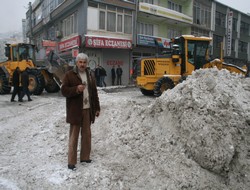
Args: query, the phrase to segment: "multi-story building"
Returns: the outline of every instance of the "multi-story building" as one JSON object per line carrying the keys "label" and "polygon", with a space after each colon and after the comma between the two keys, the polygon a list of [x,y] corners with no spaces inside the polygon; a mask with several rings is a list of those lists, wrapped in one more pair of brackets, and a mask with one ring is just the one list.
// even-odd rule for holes
{"label": "multi-story building", "polygon": [[214,16],[213,19],[214,22],[211,29],[212,33],[213,41],[213,57],[220,57],[220,50],[222,44],[223,46],[223,52],[222,54],[226,62],[235,64],[241,66],[247,62],[250,62],[250,15],[248,15],[232,8],[222,4],[214,0],[212,7],[212,12]]}
{"label": "multi-story building", "polygon": [[184,34],[191,34],[197,36],[209,36],[213,38],[211,53],[213,58],[220,57],[220,49],[223,44],[223,56],[225,60],[231,63],[238,64],[244,62],[250,61],[250,16],[213,0],[108,0],[35,0],[30,7],[26,14],[27,18],[28,28],[27,35],[32,43],[36,43],[38,50],[37,59],[43,59],[50,50],[53,50],[68,62],[74,63],[75,57],[79,51],[83,51],[87,53],[90,59],[89,65],[93,70],[98,64],[104,67],[107,71],[106,81],[109,86],[111,82],[110,70],[113,65],[120,65],[123,69],[123,84],[128,84],[130,80],[130,71],[132,67],[133,58],[144,56],[155,55],[169,48],[171,38]]}
{"label": "multi-story building", "polygon": [[113,65],[120,65],[123,70],[123,74],[122,78],[123,84],[128,84],[129,74],[131,66],[131,56],[135,15],[136,6],[134,0],[56,0],[35,0],[27,14],[30,20],[30,29],[28,33],[29,37],[37,46],[39,51],[37,57],[39,59],[43,59],[50,50],[54,50],[65,60],[74,64],[74,59],[79,51],[84,51],[89,57],[89,64],[91,69],[95,69],[97,65],[103,66],[106,70],[108,74],[106,78],[106,83],[111,85],[111,69]]}

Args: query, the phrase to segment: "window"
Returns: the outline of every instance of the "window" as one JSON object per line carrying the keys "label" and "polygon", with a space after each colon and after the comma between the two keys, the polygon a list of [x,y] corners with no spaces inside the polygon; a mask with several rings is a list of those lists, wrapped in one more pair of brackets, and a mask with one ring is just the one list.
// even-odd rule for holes
{"label": "window", "polygon": [[153,32],[153,24],[144,23],[140,23],[139,21],[138,26],[138,27],[137,31],[138,29],[137,33],[140,34],[148,35],[153,36],[154,35]]}
{"label": "window", "polygon": [[223,37],[222,36],[214,35],[213,36],[213,44],[215,45],[212,45],[216,48],[221,48],[221,44],[222,45],[221,43],[223,42]]}
{"label": "window", "polygon": [[140,0],[140,2],[149,3],[149,4],[153,4],[153,0]]}
{"label": "window", "polygon": [[99,4],[99,28],[100,30],[104,30],[112,32],[119,32],[121,33],[132,34],[132,25],[133,27],[132,20],[132,11],[114,7],[114,6]]}
{"label": "window", "polygon": [[209,34],[209,31],[199,28],[196,27],[192,27],[191,30],[191,34],[195,36],[207,36],[208,38]]}
{"label": "window", "polygon": [[240,33],[243,34],[249,35],[249,24],[245,23],[246,22],[241,22],[240,29]]}
{"label": "window", "polygon": [[168,8],[175,11],[182,13],[182,5],[180,5],[171,1],[168,1]]}
{"label": "window", "polygon": [[107,15],[107,31],[116,32],[116,27],[115,29],[116,23],[116,13],[112,12],[108,12]]}
{"label": "window", "polygon": [[181,32],[182,34],[181,30],[173,29],[168,29],[168,32],[167,37],[170,39],[180,36],[181,36]]}
{"label": "window", "polygon": [[235,18],[233,18],[233,26],[232,27],[233,31],[237,31],[237,19]]}
{"label": "window", "polygon": [[193,13],[194,17],[193,22],[196,24],[201,25],[205,27],[210,28],[211,22],[211,7],[207,6],[204,5],[195,1],[194,4]]}
{"label": "window", "polygon": [[239,52],[246,53],[247,53],[247,47],[248,43],[247,42],[239,41]]}
{"label": "window", "polygon": [[218,26],[225,27],[225,21],[226,15],[222,13],[218,12],[216,12],[215,24]]}
{"label": "window", "polygon": [[105,30],[105,17],[106,13],[104,11],[100,11],[99,16],[99,29],[104,30]]}
{"label": "window", "polygon": [[75,13],[71,15],[65,19],[64,19],[62,24],[63,34],[64,38],[66,36],[68,36],[72,34],[77,32],[77,13]]}

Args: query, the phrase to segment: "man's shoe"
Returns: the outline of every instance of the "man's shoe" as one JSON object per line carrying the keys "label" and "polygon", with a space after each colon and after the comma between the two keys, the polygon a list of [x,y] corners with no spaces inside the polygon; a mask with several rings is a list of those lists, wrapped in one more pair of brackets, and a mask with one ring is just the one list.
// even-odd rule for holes
{"label": "man's shoe", "polygon": [[28,99],[28,101],[32,101],[32,99]]}
{"label": "man's shoe", "polygon": [[23,100],[21,99],[19,100],[17,101],[19,102],[23,102]]}
{"label": "man's shoe", "polygon": [[11,102],[17,102],[15,100],[11,100]]}
{"label": "man's shoe", "polygon": [[68,165],[68,169],[70,169],[74,171],[76,170],[76,169],[75,165]]}
{"label": "man's shoe", "polygon": [[83,163],[81,162],[90,163],[93,161],[90,159],[88,160],[82,160],[79,162]]}

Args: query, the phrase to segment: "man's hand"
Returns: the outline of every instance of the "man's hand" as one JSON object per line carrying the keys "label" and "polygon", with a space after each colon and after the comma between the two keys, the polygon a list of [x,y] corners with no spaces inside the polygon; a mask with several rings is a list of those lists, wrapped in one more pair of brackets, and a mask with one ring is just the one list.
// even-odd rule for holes
{"label": "man's hand", "polygon": [[99,117],[100,113],[100,111],[96,111],[96,117]]}
{"label": "man's hand", "polygon": [[86,84],[80,84],[82,85],[78,85],[77,88],[77,93],[82,93],[86,87]]}

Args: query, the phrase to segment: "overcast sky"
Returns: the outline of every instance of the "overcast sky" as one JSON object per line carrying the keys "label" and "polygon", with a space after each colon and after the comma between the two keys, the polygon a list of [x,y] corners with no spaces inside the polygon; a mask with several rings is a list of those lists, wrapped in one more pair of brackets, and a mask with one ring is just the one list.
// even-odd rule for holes
{"label": "overcast sky", "polygon": [[[22,25],[22,19],[26,18],[26,13],[28,9],[28,3],[30,2],[34,3],[34,0],[0,0],[0,33],[3,33],[17,31],[21,31]],[[245,13],[250,13],[250,0],[216,0],[231,7]]]}

